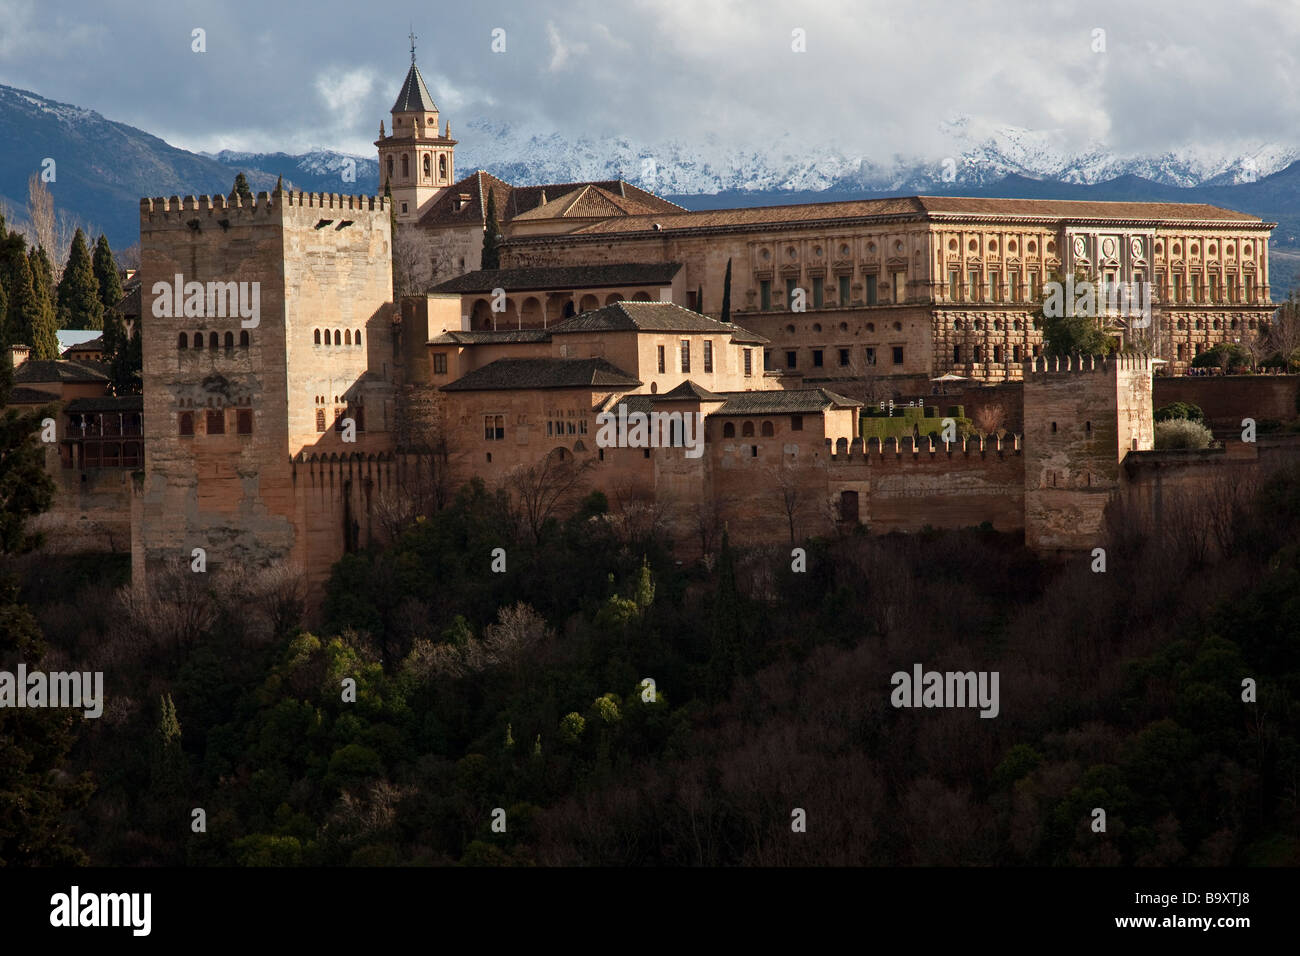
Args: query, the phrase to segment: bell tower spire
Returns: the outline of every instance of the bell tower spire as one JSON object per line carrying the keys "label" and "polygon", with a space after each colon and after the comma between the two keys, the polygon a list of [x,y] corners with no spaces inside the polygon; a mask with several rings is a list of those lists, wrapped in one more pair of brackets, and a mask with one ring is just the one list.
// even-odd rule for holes
{"label": "bell tower spire", "polygon": [[388,188],[392,193],[395,217],[399,222],[417,220],[442,190],[455,181],[454,148],[457,142],[439,131],[439,111],[416,64],[416,35],[412,26],[408,35],[411,63],[391,112],[392,119],[391,136],[381,135],[375,143],[379,151],[381,190]]}

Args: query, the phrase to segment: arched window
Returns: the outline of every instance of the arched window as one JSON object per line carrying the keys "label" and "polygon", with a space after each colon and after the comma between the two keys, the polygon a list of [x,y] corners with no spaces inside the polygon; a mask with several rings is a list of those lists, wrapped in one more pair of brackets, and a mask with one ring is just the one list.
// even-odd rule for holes
{"label": "arched window", "polygon": [[242,348],[247,348],[250,344],[250,333],[246,330],[241,330],[239,342],[239,346]]}
{"label": "arched window", "polygon": [[408,179],[410,175],[409,168],[409,156],[406,154],[402,154],[402,174],[404,179]]}
{"label": "arched window", "polygon": [[321,345],[321,334],[320,329],[314,329],[314,345]]}
{"label": "arched window", "polygon": [[351,345],[351,330],[344,330],[344,345]]}
{"label": "arched window", "polygon": [[768,421],[763,421],[761,428],[761,434],[765,437],[774,437],[774,427],[772,422]]}
{"label": "arched window", "polygon": [[431,169],[430,158],[428,154],[425,154],[423,158],[423,175],[427,178],[431,175]]}
{"label": "arched window", "polygon": [[743,423],[742,430],[742,437],[752,437],[754,434],[754,428],[753,423],[748,421]]}
{"label": "arched window", "polygon": [[178,339],[178,349],[183,350],[188,349],[188,338],[186,333],[180,332]]}
{"label": "arched window", "polygon": [[361,334],[361,329],[355,329],[353,336],[353,344],[359,347],[362,343]]}
{"label": "arched window", "polygon": [[194,424],[193,413],[189,412],[181,412],[179,419],[179,434],[182,436],[194,436]]}
{"label": "arched window", "polygon": [[219,339],[218,334],[214,331],[209,334],[209,348],[212,350],[216,350],[219,346]]}
{"label": "arched window", "polygon": [[445,154],[439,156],[439,173],[442,180],[446,179],[448,175],[447,158]]}
{"label": "arched window", "polygon": [[334,332],[334,345],[342,345],[341,334],[340,330],[335,329]]}
{"label": "arched window", "polygon": [[233,332],[227,331],[224,335],[224,347],[228,350],[233,349],[234,345],[234,339]]}
{"label": "arched window", "polygon": [[391,155],[387,157],[387,178],[391,180],[393,175],[394,167],[393,157]]}
{"label": "arched window", "polygon": [[723,425],[723,438],[735,438],[735,427],[734,423],[728,422]]}
{"label": "arched window", "polygon": [[193,347],[198,350],[203,349],[203,336],[202,332],[195,332],[193,338]]}

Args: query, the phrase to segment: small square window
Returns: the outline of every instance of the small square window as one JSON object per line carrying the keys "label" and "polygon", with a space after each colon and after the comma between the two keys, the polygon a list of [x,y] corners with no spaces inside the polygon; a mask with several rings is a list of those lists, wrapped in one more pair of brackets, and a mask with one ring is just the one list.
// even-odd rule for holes
{"label": "small square window", "polygon": [[894,366],[895,365],[904,365],[904,347],[900,346],[896,346],[892,348]]}
{"label": "small square window", "polygon": [[813,363],[814,367],[823,367],[823,350],[819,349],[812,350]]}
{"label": "small square window", "polygon": [[251,409],[237,409],[237,433],[241,435],[251,435],[253,432],[253,413]]}

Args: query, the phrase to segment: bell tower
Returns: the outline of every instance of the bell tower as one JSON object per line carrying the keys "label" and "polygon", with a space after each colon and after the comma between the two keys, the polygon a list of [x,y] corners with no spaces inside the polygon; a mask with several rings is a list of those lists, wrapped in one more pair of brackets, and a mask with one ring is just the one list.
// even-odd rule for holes
{"label": "bell tower", "polygon": [[381,120],[379,139],[375,143],[379,151],[381,193],[386,186],[391,190],[395,219],[399,222],[414,222],[424,213],[441,191],[455,181],[454,152],[456,141],[450,138],[450,124],[440,133],[439,112],[415,62],[415,36],[412,31],[410,38],[411,65],[391,111],[391,136],[386,134]]}

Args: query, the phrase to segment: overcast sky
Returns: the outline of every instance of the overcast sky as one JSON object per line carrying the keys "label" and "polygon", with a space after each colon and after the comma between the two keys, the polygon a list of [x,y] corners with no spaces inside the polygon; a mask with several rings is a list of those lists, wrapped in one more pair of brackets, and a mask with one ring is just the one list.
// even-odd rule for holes
{"label": "overcast sky", "polygon": [[[459,3],[314,0],[308,3],[152,0],[0,0],[0,82],[98,111],[189,149],[301,150],[322,146],[368,155],[409,63],[407,33],[413,21],[419,64],[445,120],[488,118],[567,135],[621,134],[644,142],[666,138],[756,145],[776,131],[880,158],[935,150],[941,121],[968,115],[977,129],[1001,124],[1056,132],[1067,150],[1098,141],[1120,152],[1158,152],[1185,145],[1300,141],[1300,0],[1034,2],[929,0],[471,0]],[[206,30],[206,53],[192,52],[195,28]],[[493,29],[505,30],[505,53],[492,52]],[[803,31],[806,52],[794,52],[796,30]]]}

